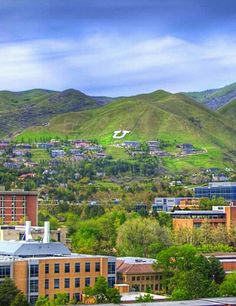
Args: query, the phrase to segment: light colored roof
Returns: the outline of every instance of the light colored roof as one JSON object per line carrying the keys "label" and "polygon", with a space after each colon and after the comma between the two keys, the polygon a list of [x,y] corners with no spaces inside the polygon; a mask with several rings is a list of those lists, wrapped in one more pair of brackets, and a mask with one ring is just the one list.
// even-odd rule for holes
{"label": "light colored roof", "polygon": [[0,241],[0,255],[10,256],[29,257],[51,256],[60,256],[71,255],[71,253],[68,248],[61,243],[55,242],[51,243],[33,242],[11,241]]}

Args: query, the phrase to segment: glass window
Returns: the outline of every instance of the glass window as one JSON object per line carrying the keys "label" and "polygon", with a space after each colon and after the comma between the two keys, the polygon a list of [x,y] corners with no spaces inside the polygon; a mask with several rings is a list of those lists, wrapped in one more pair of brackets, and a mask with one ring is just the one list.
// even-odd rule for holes
{"label": "glass window", "polygon": [[70,263],[65,263],[64,270],[65,273],[70,273]]}
{"label": "glass window", "polygon": [[80,286],[80,278],[75,278],[75,288],[79,288]]}
{"label": "glass window", "polygon": [[45,289],[49,289],[49,279],[45,279]]}
{"label": "glass window", "polygon": [[60,280],[58,279],[54,279],[54,289],[59,289],[60,285]]}
{"label": "glass window", "polygon": [[54,273],[60,273],[60,266],[57,262],[55,265],[54,263]]}
{"label": "glass window", "polygon": [[38,277],[38,264],[33,264],[31,265],[30,266],[30,277]]}
{"label": "glass window", "polygon": [[90,286],[90,279],[91,278],[87,277],[85,279],[85,285],[86,287]]}
{"label": "glass window", "polygon": [[75,272],[80,272],[80,263],[75,263]]}
{"label": "glass window", "polygon": [[91,263],[87,262],[85,264],[85,272],[90,272],[90,264]]}
{"label": "glass window", "polygon": [[69,278],[65,278],[64,281],[64,288],[70,288],[70,279]]}
{"label": "glass window", "polygon": [[108,277],[108,286],[110,287],[114,287],[115,283],[115,277]]}
{"label": "glass window", "polygon": [[76,302],[79,302],[80,300],[80,293],[74,293],[74,298]]}
{"label": "glass window", "polygon": [[38,298],[38,295],[32,295],[34,296],[30,296],[30,305],[35,305],[36,302]]}
{"label": "glass window", "polygon": [[5,266],[0,266],[0,278],[10,277],[10,265],[3,265]]}
{"label": "glass window", "polygon": [[30,280],[30,292],[33,293],[37,293],[38,291],[38,280]]}
{"label": "glass window", "polygon": [[95,265],[95,272],[100,272],[100,262],[96,262]]}
{"label": "glass window", "polygon": [[49,273],[49,264],[45,264],[45,273]]}
{"label": "glass window", "polygon": [[115,274],[115,262],[108,262],[108,274]]}

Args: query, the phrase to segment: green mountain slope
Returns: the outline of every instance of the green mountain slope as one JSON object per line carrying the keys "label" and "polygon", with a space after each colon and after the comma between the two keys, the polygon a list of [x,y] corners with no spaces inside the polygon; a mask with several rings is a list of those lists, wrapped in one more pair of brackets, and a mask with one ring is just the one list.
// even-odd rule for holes
{"label": "green mountain slope", "polygon": [[19,92],[14,92],[4,91],[0,92],[0,135],[3,136],[13,134],[33,125],[47,124],[53,115],[89,109],[98,107],[111,101],[109,99],[104,102],[104,98],[98,99],[92,98],[77,90],[69,89],[62,92],[51,91],[47,90],[36,89],[34,90]]}
{"label": "green mountain slope", "polygon": [[188,92],[184,94],[190,97],[191,97],[197,101],[204,104],[211,109],[218,109],[222,107],[231,101],[236,98],[236,83],[234,83],[218,89],[212,89],[204,91],[198,92]]}
{"label": "green mountain slope", "polygon": [[[176,144],[188,142],[194,144],[197,148],[206,149],[208,153],[205,156],[203,162],[211,165],[219,162],[230,161],[234,162],[236,149],[236,140],[234,136],[236,131],[231,122],[224,119],[222,115],[209,110],[207,108],[182,94],[172,94],[162,91],[157,91],[150,94],[145,94],[127,98],[123,98],[98,109],[84,111],[65,114],[54,117],[46,127],[33,127],[24,131],[17,139],[24,138],[24,140],[37,139],[42,139],[46,137],[65,136],[76,138],[96,138],[102,143],[108,145],[123,141],[123,140],[118,141],[113,139],[113,134],[115,130],[129,130],[130,132],[124,139],[142,141],[161,139],[170,143],[174,149]],[[195,159],[202,159],[202,157],[195,156]]]}
{"label": "green mountain slope", "polygon": [[218,110],[220,114],[224,115],[229,118],[236,121],[236,99],[234,99],[234,100],[224,106]]}

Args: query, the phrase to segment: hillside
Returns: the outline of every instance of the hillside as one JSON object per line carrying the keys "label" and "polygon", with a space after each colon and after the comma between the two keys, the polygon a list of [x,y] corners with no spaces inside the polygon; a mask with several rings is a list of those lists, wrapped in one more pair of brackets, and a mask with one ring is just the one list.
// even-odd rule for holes
{"label": "hillside", "polygon": [[205,91],[197,92],[191,92],[183,93],[186,95],[205,105],[211,109],[218,109],[222,107],[231,101],[236,98],[236,83],[217,89],[210,89]]}
{"label": "hillside", "polygon": [[218,110],[220,114],[224,115],[229,118],[233,120],[236,120],[236,99],[234,99],[234,100],[224,106]]}
{"label": "hillside", "polygon": [[98,97],[92,98],[77,90],[70,89],[60,92],[38,89],[21,92],[0,91],[0,135],[4,136],[13,134],[33,125],[45,125],[50,120],[52,116],[63,113],[74,112],[87,109],[95,108],[108,103],[112,100],[105,97]]}
{"label": "hillside", "polygon": [[[124,140],[113,140],[113,134],[115,130],[127,130],[131,132],[124,139],[131,140],[143,141],[159,139],[170,143],[170,150],[180,143],[193,143],[197,148],[206,149],[208,153],[201,156],[187,157],[185,162],[199,166],[210,165],[227,162],[235,162],[236,142],[235,136],[236,130],[233,126],[230,121],[226,121],[222,115],[209,110],[207,108],[182,94],[172,94],[162,91],[157,91],[150,94],[145,94],[127,98],[120,99],[100,108],[84,111],[65,114],[56,116],[49,122],[49,126],[33,127],[24,131],[18,138],[27,141],[31,139],[41,139],[47,137],[64,137],[67,135],[74,138],[96,138],[103,144],[110,146]],[[179,161],[180,164],[184,162]]]}

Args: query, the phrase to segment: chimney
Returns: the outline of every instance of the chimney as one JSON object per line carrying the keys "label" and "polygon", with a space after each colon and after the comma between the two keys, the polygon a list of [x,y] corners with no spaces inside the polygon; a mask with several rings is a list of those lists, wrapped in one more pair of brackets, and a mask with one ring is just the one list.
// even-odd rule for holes
{"label": "chimney", "polygon": [[50,241],[50,225],[49,221],[45,221],[44,224],[44,232],[43,243],[49,243]]}
{"label": "chimney", "polygon": [[29,241],[32,240],[31,229],[31,221],[26,221],[25,228],[25,241]]}

